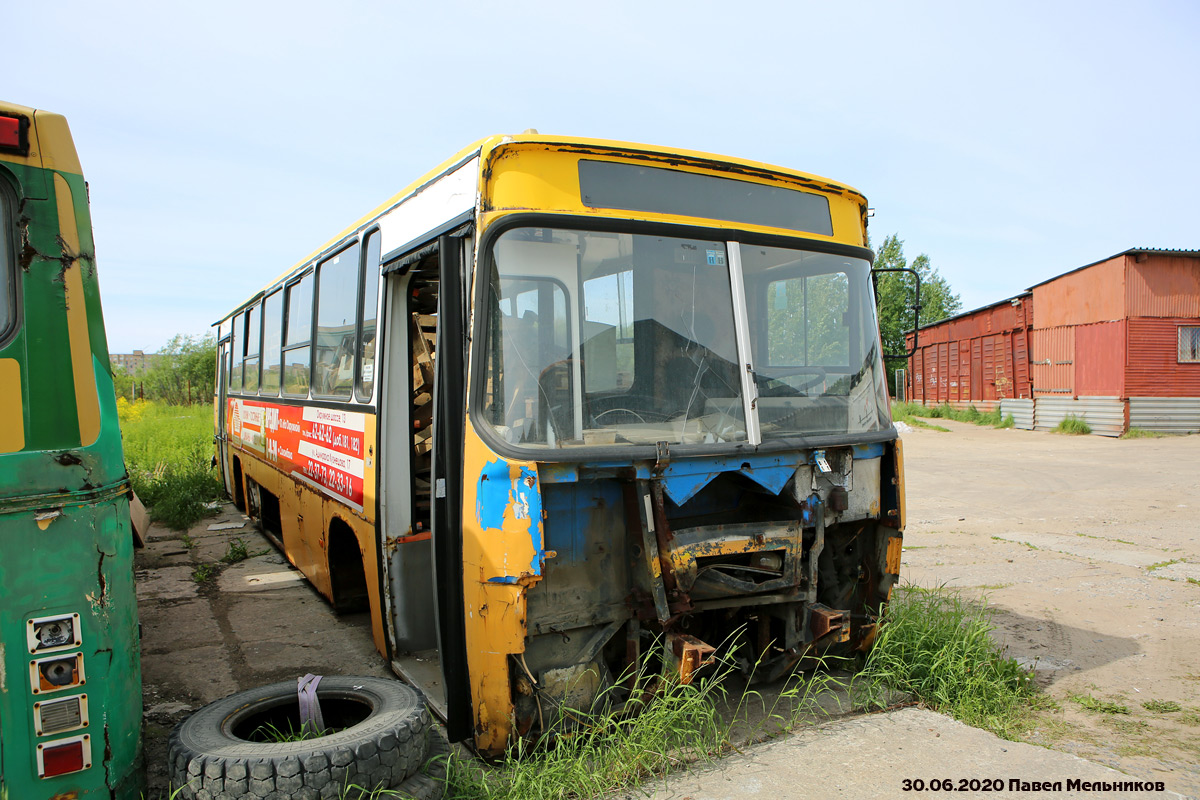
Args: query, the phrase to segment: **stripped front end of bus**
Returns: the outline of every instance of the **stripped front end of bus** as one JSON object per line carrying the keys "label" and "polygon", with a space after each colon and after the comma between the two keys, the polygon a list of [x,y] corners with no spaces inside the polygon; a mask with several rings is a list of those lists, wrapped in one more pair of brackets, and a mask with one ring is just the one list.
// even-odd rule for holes
{"label": "stripped front end of bus", "polygon": [[899,569],[903,515],[902,453],[890,417],[865,231],[865,200],[858,193],[818,178],[696,156],[520,139],[492,149],[483,172],[462,474],[463,613],[473,736],[482,752],[499,752],[517,736],[537,736],[563,711],[624,702],[640,672],[665,669],[686,682],[717,658],[760,680],[781,677],[821,656],[868,648]]}

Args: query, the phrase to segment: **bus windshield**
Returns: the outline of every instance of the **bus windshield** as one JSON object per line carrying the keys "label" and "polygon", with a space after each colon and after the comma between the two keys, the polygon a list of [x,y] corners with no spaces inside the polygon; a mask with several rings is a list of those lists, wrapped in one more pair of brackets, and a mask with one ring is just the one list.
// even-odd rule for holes
{"label": "bus windshield", "polygon": [[[782,248],[654,235],[541,228],[515,228],[499,236],[492,247],[487,292],[483,415],[503,441],[522,446],[548,448],[609,445],[712,444],[748,441],[746,385],[760,397],[748,410],[758,416],[763,439],[878,431],[890,425],[866,260]],[[742,266],[750,357],[739,359],[731,278],[731,254]],[[740,364],[751,364],[755,381],[743,383]]]}

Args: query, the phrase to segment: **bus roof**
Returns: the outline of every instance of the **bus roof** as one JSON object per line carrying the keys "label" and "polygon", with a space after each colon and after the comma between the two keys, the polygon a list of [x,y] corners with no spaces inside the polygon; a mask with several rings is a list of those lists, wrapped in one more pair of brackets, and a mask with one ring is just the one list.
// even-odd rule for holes
{"label": "bus roof", "polygon": [[438,165],[374,208],[266,284],[260,290],[220,318],[214,325],[227,320],[293,274],[298,272],[335,246],[362,229],[423,187],[478,154],[485,163],[491,152],[515,144],[545,145],[550,148],[604,150],[609,155],[623,153],[651,155],[658,159],[670,159],[721,168],[730,168],[737,172],[784,176],[813,184],[813,188],[853,197],[865,202],[865,197],[857,190],[817,175],[752,160],[719,155],[707,152],[605,139],[550,135],[529,132],[517,135],[495,135],[475,141]]}

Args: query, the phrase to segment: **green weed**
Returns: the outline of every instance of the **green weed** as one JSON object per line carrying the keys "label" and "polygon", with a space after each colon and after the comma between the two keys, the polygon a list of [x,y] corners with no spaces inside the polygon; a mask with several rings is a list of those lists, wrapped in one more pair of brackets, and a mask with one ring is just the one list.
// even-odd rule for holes
{"label": "green weed", "polygon": [[1132,427],[1118,438],[1125,439],[1160,438],[1165,438],[1168,434],[1135,427]]}
{"label": "green weed", "polygon": [[187,533],[185,533],[181,536],[180,541],[181,545],[190,550],[196,548],[197,542]]}
{"label": "green weed", "polygon": [[1172,713],[1179,712],[1183,709],[1180,704],[1174,701],[1150,700],[1142,703],[1143,707],[1152,712],[1159,713]]}
{"label": "green weed", "polygon": [[284,729],[268,722],[258,726],[252,731],[248,737],[250,741],[274,743],[296,742],[319,738],[330,732],[316,729],[315,726],[303,725],[297,730],[289,721]]}
{"label": "green weed", "polygon": [[267,550],[250,553],[244,540],[240,538],[236,538],[229,541],[227,552],[221,557],[221,561],[228,564],[232,564],[239,563],[249,558],[267,554]]}
{"label": "green weed", "polygon": [[1075,694],[1070,697],[1071,700],[1086,709],[1094,712],[1106,714],[1116,714],[1127,715],[1131,713],[1129,708],[1123,705],[1117,703],[1101,700],[1091,695]]}
{"label": "green weed", "polygon": [[1054,433],[1069,435],[1086,435],[1092,433],[1092,428],[1087,424],[1085,420],[1072,414],[1068,414],[1063,418],[1053,430]]}
{"label": "green weed", "polygon": [[204,583],[211,579],[215,574],[217,569],[215,564],[206,562],[195,567],[192,574],[193,580],[197,583]]}
{"label": "green weed", "polygon": [[1146,567],[1147,570],[1152,572],[1159,569],[1178,563],[1184,562],[1184,559],[1177,558],[1154,563]]}

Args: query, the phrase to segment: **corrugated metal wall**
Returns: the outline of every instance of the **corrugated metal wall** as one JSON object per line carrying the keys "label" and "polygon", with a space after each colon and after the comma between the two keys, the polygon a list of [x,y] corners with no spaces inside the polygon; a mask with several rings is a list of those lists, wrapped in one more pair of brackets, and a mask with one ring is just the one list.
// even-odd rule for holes
{"label": "corrugated metal wall", "polygon": [[1200,261],[1194,258],[1176,257],[1150,254],[1140,263],[1134,258],[1129,261],[1126,280],[1126,312],[1128,317],[1200,317]]}
{"label": "corrugated metal wall", "polygon": [[1125,270],[1126,256],[1121,255],[1100,263],[1056,277],[1031,289],[1037,312],[1037,327],[1043,329],[1121,319],[1125,316]]}
{"label": "corrugated metal wall", "polygon": [[1075,399],[1044,396],[1036,399],[1034,427],[1038,431],[1052,430],[1069,414],[1084,420],[1092,429],[1093,434],[1114,437],[1120,436],[1125,431],[1125,403],[1118,397],[1088,397]]}
{"label": "corrugated metal wall", "polygon": [[1013,416],[1015,427],[1027,430],[1033,430],[1035,418],[1034,405],[1034,399],[1006,399],[999,402],[1002,417]]}
{"label": "corrugated metal wall", "polygon": [[1032,388],[1034,396],[1049,394],[1070,396],[1075,394],[1075,370],[1074,366],[1075,344],[1075,326],[1061,326],[1047,329],[1036,329],[1031,332],[1033,376]]}
{"label": "corrugated metal wall", "polygon": [[1138,318],[1128,320],[1129,340],[1128,364],[1125,371],[1125,386],[1128,396],[1151,397],[1200,397],[1200,363],[1178,363],[1179,327],[1192,325],[1200,327],[1200,318]]}
{"label": "corrugated metal wall", "polygon": [[[918,342],[919,348],[909,362],[912,400],[931,405],[950,403],[973,404],[982,409],[981,403],[991,404],[1005,397],[1032,397],[1029,364],[1029,327],[1032,323],[1032,297],[1028,295],[977,311],[920,330]],[[907,342],[912,346],[912,334]]]}
{"label": "corrugated metal wall", "polygon": [[1131,397],[1129,403],[1130,427],[1166,433],[1186,434],[1200,432],[1200,397],[1185,398]]}
{"label": "corrugated metal wall", "polygon": [[1125,397],[1126,320],[1118,320],[1110,322],[1080,325],[1075,327],[1075,394],[1082,396],[1106,396]]}

